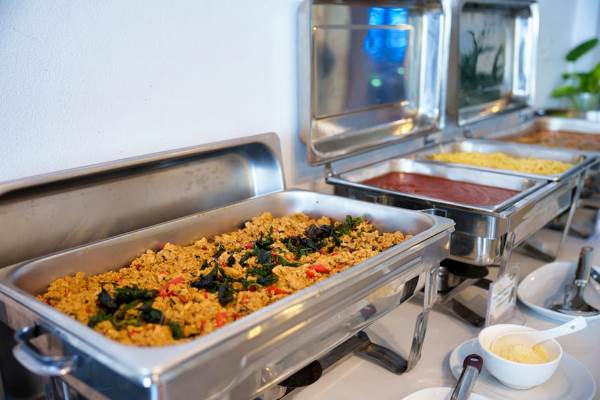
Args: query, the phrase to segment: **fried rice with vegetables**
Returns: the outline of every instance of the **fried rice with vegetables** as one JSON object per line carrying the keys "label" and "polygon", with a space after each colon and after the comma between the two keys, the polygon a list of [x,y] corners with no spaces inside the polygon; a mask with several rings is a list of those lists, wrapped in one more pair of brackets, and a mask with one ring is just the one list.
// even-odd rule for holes
{"label": "fried rice with vegetables", "polygon": [[204,238],[185,246],[168,243],[159,251],[148,250],[129,264],[117,270],[87,277],[83,272],[54,280],[39,299],[112,339],[128,345],[147,346],[159,346],[179,343],[211,332],[282,298],[357,264],[410,237],[399,232],[380,233],[369,221],[362,218],[349,216],[343,221],[334,221],[327,217],[313,219],[302,213],[275,218],[269,213],[264,213],[245,223],[243,229],[215,236],[212,241]]}

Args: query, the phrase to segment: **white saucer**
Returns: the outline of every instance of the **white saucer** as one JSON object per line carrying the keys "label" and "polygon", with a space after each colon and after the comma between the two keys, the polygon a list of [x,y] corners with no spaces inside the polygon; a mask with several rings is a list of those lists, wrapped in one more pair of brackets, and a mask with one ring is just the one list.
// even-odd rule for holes
{"label": "white saucer", "polygon": [[[568,399],[589,400],[593,399],[596,392],[596,384],[591,374],[585,366],[565,352],[557,370],[550,380],[542,385],[526,390],[512,389],[502,384],[485,369],[485,365],[475,384],[474,390],[490,399],[523,400],[534,400],[538,399],[549,400],[561,400]],[[471,353],[481,354],[477,338],[474,338],[463,343],[453,350],[449,358],[449,365],[453,375],[457,380],[460,375],[464,358]]]}
{"label": "white saucer", "polygon": [[[566,284],[573,280],[576,264],[572,262],[563,261],[559,261],[544,265],[531,273],[519,283],[517,294],[520,301],[535,312],[545,317],[564,322],[571,320],[574,317],[548,309],[548,304],[554,300],[557,293],[563,293]],[[591,278],[584,292],[584,299],[593,307],[600,309],[600,285]],[[589,321],[600,319],[600,315],[585,318]],[[594,267],[599,273],[600,271],[599,267]]]}
{"label": "white saucer", "polygon": [[[447,387],[433,387],[431,388],[423,389],[416,392],[402,399],[403,400],[449,400],[452,393],[453,388]],[[468,400],[490,400],[486,397],[482,396],[475,393],[471,393]]]}

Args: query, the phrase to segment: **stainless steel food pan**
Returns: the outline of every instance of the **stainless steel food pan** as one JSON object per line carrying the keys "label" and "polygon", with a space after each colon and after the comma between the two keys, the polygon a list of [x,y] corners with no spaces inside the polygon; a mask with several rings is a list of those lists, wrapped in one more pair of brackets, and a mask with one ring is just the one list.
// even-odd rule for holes
{"label": "stainless steel food pan", "polygon": [[481,171],[475,173],[470,169],[440,164],[435,164],[404,158],[396,158],[377,163],[334,176],[328,177],[327,181],[333,184],[342,183],[359,188],[369,188],[373,186],[361,182],[392,172],[405,173],[411,173],[443,178],[454,181],[459,181],[517,191],[519,193],[504,201],[493,205],[480,205],[480,206],[454,202],[446,200],[381,188],[381,192],[393,194],[400,193],[405,197],[432,204],[440,204],[469,210],[490,211],[496,211],[506,208],[520,199],[526,197],[536,191],[548,182],[542,180],[493,172]]}
{"label": "stainless steel food pan", "polygon": [[[545,116],[536,118],[515,128],[499,131],[485,137],[492,139],[507,140],[512,136],[516,137],[521,135],[539,131],[560,131],[573,132],[588,135],[600,136],[600,123],[578,118],[550,117]],[[591,171],[586,180],[585,187],[583,188],[582,197],[588,197],[593,194],[600,192],[600,167],[599,163],[600,151],[592,151],[589,149],[583,149],[579,150],[566,147],[548,147],[540,144],[538,145],[557,150],[574,151],[578,151],[596,159],[590,166]]]}
{"label": "stainless steel food pan", "polygon": [[[600,123],[596,123],[583,119],[551,117],[540,117],[534,119],[528,123],[524,124],[512,129],[498,132],[488,136],[488,138],[499,139],[508,139],[509,136],[518,136],[522,134],[526,134],[539,131],[561,131],[578,133],[582,134],[600,136]],[[583,153],[599,155],[600,151],[590,151],[587,149],[580,149]],[[550,147],[556,149],[569,150],[578,150],[573,148],[563,147]]]}
{"label": "stainless steel food pan", "polygon": [[[253,398],[255,394],[278,382],[357,332],[408,299],[405,282],[417,279],[419,288],[447,253],[453,222],[447,219],[406,210],[304,191],[286,191],[254,198],[218,209],[192,215],[6,268],[0,271],[0,303],[6,307],[5,319],[8,325],[17,330],[21,343],[14,349],[19,360],[38,373],[59,375],[85,396],[117,398],[188,398],[192,392],[196,398]],[[34,298],[54,279],[80,270],[92,275],[126,264],[146,249],[167,242],[186,243],[203,236],[209,237],[236,228],[243,222],[266,210],[279,216],[297,212],[341,218],[348,214],[368,216],[381,231],[399,230],[415,235],[408,240],[330,278],[287,297],[205,336],[184,344],[160,348],[142,348],[126,346],[107,338]],[[36,335],[38,329],[18,329],[31,324],[50,334],[42,336],[47,341],[38,348],[44,354],[52,353],[55,357],[42,359],[32,351],[28,339]]]}
{"label": "stainless steel food pan", "polygon": [[[327,181],[335,186],[335,193],[346,197],[394,206],[421,210],[426,209],[442,214],[454,220],[456,224],[450,243],[450,258],[473,265],[486,266],[500,264],[503,255],[505,243],[508,233],[513,232],[517,244],[525,240],[567,209],[572,203],[578,175],[570,177],[558,182],[546,182],[539,180],[495,173],[487,176],[494,185],[503,182],[509,187],[513,187],[533,185],[531,190],[500,209],[490,210],[423,197],[388,190],[354,182],[384,173],[388,168],[397,167],[405,171],[420,164],[412,164],[402,161],[396,164],[391,160],[371,166],[363,167],[340,174],[328,177]],[[477,176],[485,176],[490,172],[466,170],[472,180]],[[433,171],[446,169],[455,170],[451,166],[429,163]],[[447,176],[453,176],[452,172],[446,172]]]}
{"label": "stainless steel food pan", "polygon": [[[541,146],[526,145],[514,143],[506,143],[493,140],[473,139],[458,139],[432,146],[404,156],[406,157],[440,164],[457,165],[468,169],[501,172],[508,174],[546,180],[557,181],[580,172],[596,160],[589,155],[583,152],[552,149]],[[530,157],[551,160],[560,161],[573,164],[573,167],[561,174],[545,175],[531,174],[508,170],[487,168],[467,165],[441,163],[430,160],[430,156],[437,153],[449,153],[452,152],[475,152],[486,153],[501,152],[518,157]]]}

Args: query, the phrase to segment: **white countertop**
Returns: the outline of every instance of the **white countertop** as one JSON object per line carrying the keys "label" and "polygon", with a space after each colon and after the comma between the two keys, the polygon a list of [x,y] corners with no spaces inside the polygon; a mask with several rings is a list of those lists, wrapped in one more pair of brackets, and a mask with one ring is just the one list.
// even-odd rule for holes
{"label": "white countertop", "polygon": [[[476,336],[480,329],[468,325],[435,309],[430,315],[429,323],[421,360],[413,370],[403,375],[396,375],[356,356],[351,356],[328,371],[314,384],[301,390],[294,391],[291,396],[294,400],[377,399],[393,399],[398,400],[409,394],[421,389],[434,386],[452,386],[456,383],[448,367],[448,358],[450,353],[457,345]],[[415,319],[422,308],[418,301],[412,301],[401,306],[376,322],[367,330],[373,342],[388,346],[404,355],[408,354]],[[582,332],[558,339],[565,351],[573,356],[587,367],[598,384],[600,384],[600,320],[595,320]],[[571,261],[576,260],[581,246],[585,244],[590,245],[598,249],[600,245],[600,234],[586,241],[568,237],[558,259]],[[515,252],[510,263],[519,263],[521,278],[545,263]],[[520,306],[521,313],[528,326],[544,329],[558,324],[553,321],[544,319]],[[540,234],[546,238],[557,238],[558,232],[544,231]],[[600,264],[600,251],[596,251],[594,255],[595,266]],[[596,393],[596,398],[600,400],[600,393]]]}

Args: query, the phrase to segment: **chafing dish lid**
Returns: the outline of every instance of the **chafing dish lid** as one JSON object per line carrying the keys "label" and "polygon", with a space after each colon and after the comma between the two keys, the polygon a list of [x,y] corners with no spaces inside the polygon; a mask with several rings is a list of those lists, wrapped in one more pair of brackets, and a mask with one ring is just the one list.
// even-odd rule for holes
{"label": "chafing dish lid", "polygon": [[0,225],[5,232],[0,244],[0,268],[22,261],[120,234],[151,225],[260,195],[282,191],[285,187],[277,134],[270,133],[168,151],[0,183]]}
{"label": "chafing dish lid", "polygon": [[443,120],[443,95],[442,84],[446,69],[448,29],[442,0],[425,0],[417,1],[395,0],[362,1],[352,0],[311,0],[301,8],[300,40],[300,115],[301,135],[308,148],[309,163],[320,164],[403,141],[412,140],[441,129]]}
{"label": "chafing dish lid", "polygon": [[504,114],[521,111],[532,106],[535,80],[538,16],[536,0],[461,0],[456,6],[450,52],[451,68],[457,67],[457,71],[451,71],[449,76],[448,107],[448,114],[457,118],[458,126],[463,126]]}

